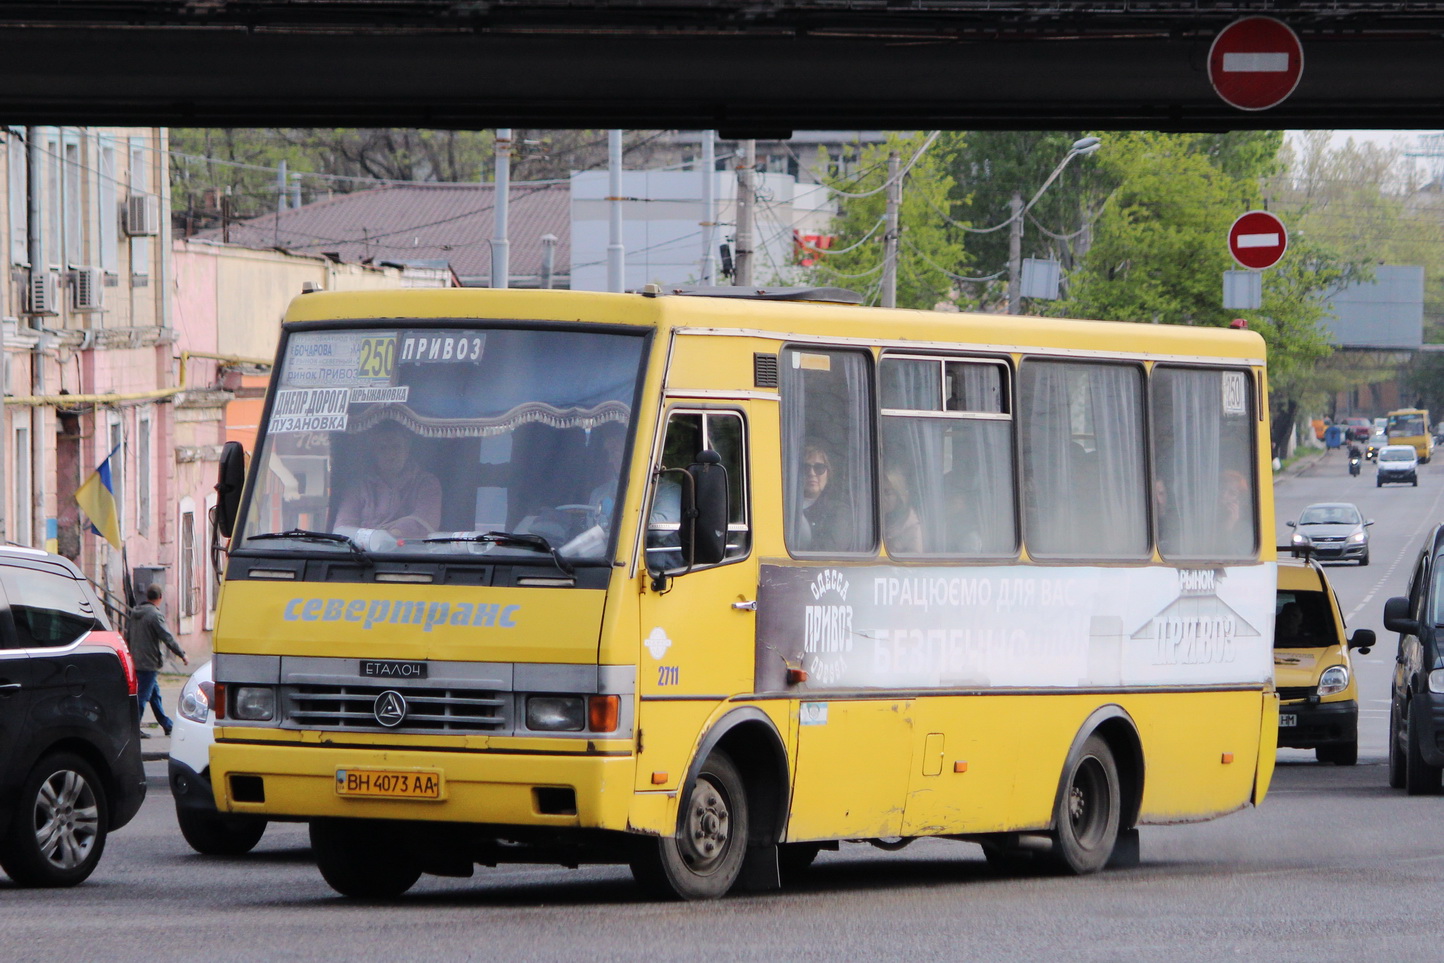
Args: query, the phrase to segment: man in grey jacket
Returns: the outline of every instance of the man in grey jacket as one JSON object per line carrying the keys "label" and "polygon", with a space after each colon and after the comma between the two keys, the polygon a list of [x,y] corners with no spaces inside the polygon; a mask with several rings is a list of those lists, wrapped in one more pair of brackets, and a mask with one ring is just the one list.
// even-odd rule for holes
{"label": "man in grey jacket", "polygon": [[[158,673],[162,666],[162,643],[187,666],[188,660],[166,625],[164,616],[159,607],[163,594],[161,586],[153,582],[146,589],[146,601],[134,607],[130,612],[127,640],[136,668],[137,680],[137,692],[142,714],[148,702],[155,718],[167,736],[172,732],[172,720],[164,714],[157,678]],[[148,734],[141,732],[142,738],[148,738]]]}

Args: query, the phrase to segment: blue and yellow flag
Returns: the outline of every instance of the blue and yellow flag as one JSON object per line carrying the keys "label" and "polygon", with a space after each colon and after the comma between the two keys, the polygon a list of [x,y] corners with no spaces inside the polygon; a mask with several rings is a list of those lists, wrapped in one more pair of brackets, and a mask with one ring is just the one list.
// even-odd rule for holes
{"label": "blue and yellow flag", "polygon": [[117,445],[76,491],[75,499],[90,521],[91,530],[104,538],[116,549],[123,547],[117,505],[114,497],[110,461],[121,446]]}

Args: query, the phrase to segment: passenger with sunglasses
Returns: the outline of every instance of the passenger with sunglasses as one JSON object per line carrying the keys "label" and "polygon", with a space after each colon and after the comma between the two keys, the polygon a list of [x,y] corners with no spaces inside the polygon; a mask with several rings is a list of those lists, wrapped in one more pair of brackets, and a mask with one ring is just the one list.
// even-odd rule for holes
{"label": "passenger with sunglasses", "polygon": [[851,516],[843,502],[842,487],[834,478],[833,462],[827,451],[814,441],[805,444],[802,464],[802,501],[803,535],[801,547],[811,551],[854,551],[854,528]]}

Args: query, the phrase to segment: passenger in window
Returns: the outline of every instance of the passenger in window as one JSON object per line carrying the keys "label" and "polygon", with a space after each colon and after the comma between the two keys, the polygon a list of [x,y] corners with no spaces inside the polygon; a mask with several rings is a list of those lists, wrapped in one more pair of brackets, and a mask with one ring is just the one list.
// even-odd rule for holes
{"label": "passenger in window", "polygon": [[829,454],[820,444],[809,442],[804,447],[802,466],[802,516],[804,535],[801,541],[802,547],[815,551],[850,551],[854,543],[854,527],[847,506],[842,504],[841,485],[833,475],[833,462]]}
{"label": "passenger in window", "polygon": [[918,554],[923,551],[921,522],[913,506],[910,487],[903,472],[895,467],[884,472],[881,500],[884,535],[889,552],[896,554]]}
{"label": "passenger in window", "polygon": [[361,478],[352,480],[342,498],[335,520],[335,529],[371,529],[384,530],[396,539],[424,537],[438,529],[440,520],[441,488],[436,477],[413,463],[411,456],[412,432],[394,421],[384,421],[363,435],[368,471]]}
{"label": "passenger in window", "polygon": [[949,553],[964,554],[977,554],[982,552],[984,523],[979,511],[982,496],[975,488],[975,479],[969,476],[961,469],[954,469],[943,477],[943,487],[947,541],[946,548]]}
{"label": "passenger in window", "polygon": [[1246,550],[1253,542],[1251,510],[1252,499],[1248,479],[1238,470],[1228,469],[1221,473],[1219,495],[1219,538],[1223,550],[1234,552]]}

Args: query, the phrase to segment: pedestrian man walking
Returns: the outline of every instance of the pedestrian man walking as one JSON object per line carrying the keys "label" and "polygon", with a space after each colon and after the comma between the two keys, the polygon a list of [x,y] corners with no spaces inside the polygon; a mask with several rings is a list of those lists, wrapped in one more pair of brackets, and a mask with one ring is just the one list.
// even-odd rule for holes
{"label": "pedestrian man walking", "polygon": [[[187,666],[188,660],[166,625],[164,616],[159,607],[163,594],[161,586],[153,582],[146,588],[146,601],[131,609],[126,640],[136,666],[138,696],[142,717],[148,702],[155,718],[167,736],[172,732],[172,720],[164,714],[157,676],[162,666],[162,643]],[[141,738],[149,738],[148,734],[142,731]]]}

